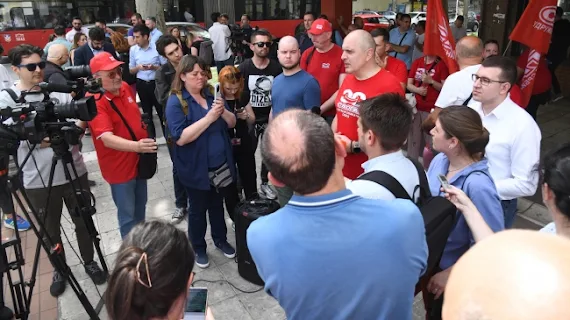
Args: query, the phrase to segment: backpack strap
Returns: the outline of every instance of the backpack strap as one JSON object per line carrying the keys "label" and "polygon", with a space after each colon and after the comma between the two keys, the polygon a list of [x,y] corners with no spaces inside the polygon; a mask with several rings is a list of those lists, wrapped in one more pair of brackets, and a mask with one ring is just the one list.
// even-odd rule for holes
{"label": "backpack strap", "polygon": [[5,91],[9,94],[13,101],[17,103],[19,102],[19,98],[14,91],[10,88],[7,88],[2,90]]}
{"label": "backpack strap", "polygon": [[429,197],[431,193],[428,180],[424,169],[422,165],[416,160],[409,157],[407,158],[413,163],[416,168],[418,175],[420,185],[416,188],[416,190],[419,186],[420,193],[418,200],[418,203],[421,203],[421,200]]}
{"label": "backpack strap", "polygon": [[393,194],[396,198],[403,199],[411,200],[411,199],[407,192],[399,182],[394,177],[387,173],[379,170],[368,172],[358,177],[357,180],[361,180],[370,181],[378,184],[384,187]]}
{"label": "backpack strap", "polygon": [[[464,101],[462,105],[465,106],[467,106],[470,101],[472,98],[473,97],[473,93],[471,93],[468,98]],[[473,172],[475,172],[474,170]]]}
{"label": "backpack strap", "polygon": [[185,115],[189,115],[188,114],[189,107],[187,102],[182,96],[181,92],[177,92],[176,95],[180,102],[182,106],[182,109]]}
{"label": "backpack strap", "polygon": [[461,190],[464,190],[464,187],[467,180],[470,175],[474,173],[481,173],[486,176],[492,181],[491,177],[489,177],[489,175],[483,171],[481,170],[475,170],[467,174],[467,175],[464,180],[461,187]]}
{"label": "backpack strap", "polygon": [[316,47],[313,46],[313,48],[309,53],[307,57],[306,64],[307,70],[308,68],[308,67],[313,56],[316,50]]}

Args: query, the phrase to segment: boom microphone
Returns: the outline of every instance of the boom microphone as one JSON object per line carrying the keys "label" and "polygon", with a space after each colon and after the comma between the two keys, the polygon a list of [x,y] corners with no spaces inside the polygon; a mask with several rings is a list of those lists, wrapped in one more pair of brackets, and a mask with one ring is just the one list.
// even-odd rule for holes
{"label": "boom microphone", "polygon": [[51,92],[71,93],[75,91],[76,91],[77,87],[75,86],[75,82],[72,82],[72,85],[68,84],[55,83],[41,82],[38,86],[43,90],[45,90]]}

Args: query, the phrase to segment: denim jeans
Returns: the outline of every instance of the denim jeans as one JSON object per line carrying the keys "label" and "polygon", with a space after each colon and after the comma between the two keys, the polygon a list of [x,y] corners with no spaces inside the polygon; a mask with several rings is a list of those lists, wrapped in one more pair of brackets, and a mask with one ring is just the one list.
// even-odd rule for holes
{"label": "denim jeans", "polygon": [[[180,179],[179,180],[177,173],[176,168],[173,164],[173,178],[174,188],[175,200],[175,204],[177,208],[182,208],[186,209],[189,207],[188,202],[188,198],[187,193],[185,187],[181,184]],[[169,153],[172,160],[174,162],[172,158],[172,146],[171,144],[167,144]]]}
{"label": "denim jeans", "polygon": [[118,210],[117,213],[121,238],[124,238],[136,224],[145,220],[145,215],[147,199],[147,181],[136,178],[127,182],[118,184],[111,184],[111,189],[112,197]]}
{"label": "denim jeans", "polygon": [[501,201],[502,206],[504,215],[505,223],[505,229],[510,229],[512,226],[516,217],[517,211],[517,199],[514,199],[510,200],[505,200]]}
{"label": "denim jeans", "polygon": [[226,66],[230,66],[234,64],[235,57],[232,55],[230,58],[224,61],[215,61],[216,66],[218,74],[220,73],[221,69]]}
{"label": "denim jeans", "polygon": [[214,242],[217,245],[223,242],[227,241],[227,230],[224,216],[223,197],[222,193],[213,188],[209,190],[201,190],[190,188],[186,188],[191,208],[188,215],[188,231],[190,240],[195,252],[205,254],[207,245],[204,238],[206,233],[207,225],[206,216],[206,212],[208,212],[211,229],[211,235]]}

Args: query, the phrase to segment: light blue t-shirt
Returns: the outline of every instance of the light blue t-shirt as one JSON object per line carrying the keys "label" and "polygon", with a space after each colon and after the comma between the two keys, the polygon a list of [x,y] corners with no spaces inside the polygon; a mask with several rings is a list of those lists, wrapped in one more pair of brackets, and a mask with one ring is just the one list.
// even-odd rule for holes
{"label": "light blue t-shirt", "polygon": [[409,50],[405,53],[390,52],[390,55],[397,58],[401,60],[406,64],[408,71],[411,69],[412,60],[416,35],[414,31],[410,29],[407,31],[402,33],[399,28],[395,28],[390,31],[390,43],[393,44],[403,46],[409,46]]}
{"label": "light blue t-shirt", "polygon": [[411,320],[415,286],[425,269],[428,255],[423,218],[417,206],[408,200],[375,200],[362,198],[345,189],[334,193],[318,196],[304,196],[294,195],[287,205],[274,213],[260,218],[253,222],[247,231],[247,244],[260,276],[265,281],[265,291],[274,297],[285,311],[288,319],[322,319]]}
{"label": "light blue t-shirt", "polygon": [[271,97],[273,102],[272,109],[273,118],[287,109],[294,108],[309,110],[314,107],[320,107],[320,87],[317,80],[303,69],[298,72],[289,76],[282,74],[276,77],[273,83]]}

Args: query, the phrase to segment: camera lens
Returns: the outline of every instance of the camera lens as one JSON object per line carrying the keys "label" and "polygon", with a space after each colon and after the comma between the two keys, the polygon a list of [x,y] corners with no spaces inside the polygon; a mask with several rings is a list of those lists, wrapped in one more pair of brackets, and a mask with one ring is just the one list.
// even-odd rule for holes
{"label": "camera lens", "polygon": [[97,110],[95,101],[94,97],[90,97],[84,98],[78,100],[74,100],[68,103],[64,103],[55,105],[53,109],[53,113],[60,119],[65,119],[70,118],[77,119],[85,121],[91,121],[97,114]]}

